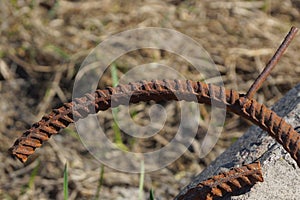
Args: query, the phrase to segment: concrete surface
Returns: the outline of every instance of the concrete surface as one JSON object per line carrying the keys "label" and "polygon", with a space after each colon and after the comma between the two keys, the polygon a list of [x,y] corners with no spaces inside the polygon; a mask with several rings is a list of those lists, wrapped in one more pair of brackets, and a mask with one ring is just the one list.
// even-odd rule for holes
{"label": "concrete surface", "polygon": [[[240,192],[240,195],[226,197],[222,199],[246,200],[265,200],[263,199],[273,200],[300,199],[300,169],[288,153],[272,138],[265,132],[256,126],[252,126],[243,136],[222,154],[213,162],[186,187],[181,191],[179,195],[184,194],[188,189],[193,187],[202,181],[221,172],[225,169],[231,168],[239,165],[251,163],[255,160],[261,160],[264,182],[256,184],[252,187]],[[291,90],[278,102],[272,108],[278,115],[282,117],[295,128],[299,133],[300,129],[300,83],[296,87]]]}

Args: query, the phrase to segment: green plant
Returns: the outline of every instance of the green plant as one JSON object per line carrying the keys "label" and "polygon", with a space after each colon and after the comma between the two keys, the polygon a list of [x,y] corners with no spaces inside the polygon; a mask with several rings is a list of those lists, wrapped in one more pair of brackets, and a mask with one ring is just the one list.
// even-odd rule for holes
{"label": "green plant", "polygon": [[[117,115],[119,111],[119,109],[117,108],[112,108],[112,112],[114,117],[114,121],[112,125],[112,128],[114,132],[115,136],[114,141],[115,143],[120,149],[128,151],[126,150],[128,150],[127,146],[123,144],[121,132],[118,125],[116,121],[118,120]],[[111,75],[114,88],[118,83],[117,68],[117,66],[114,62],[111,66]]]}
{"label": "green plant", "polygon": [[70,55],[62,49],[60,47],[50,44],[45,47],[45,48],[50,50],[51,51],[52,51],[58,55],[66,61],[70,60]]}
{"label": "green plant", "polygon": [[149,196],[149,200],[155,200],[154,196],[154,192],[152,188],[151,188]]}
{"label": "green plant", "polygon": [[38,161],[38,162],[34,168],[33,169],[30,175],[30,177],[27,185],[22,188],[21,193],[21,194],[25,194],[28,189],[33,189],[34,185],[35,178],[37,174],[38,170],[40,166],[40,161]]}
{"label": "green plant", "polygon": [[73,129],[69,128],[65,128],[63,131],[68,134],[72,137],[80,141],[80,137]]}
{"label": "green plant", "polygon": [[143,199],[143,195],[144,179],[144,171],[145,173],[144,166],[144,160],[142,160],[141,163],[140,177],[139,186],[139,200],[142,200]]}
{"label": "green plant", "polygon": [[63,184],[63,188],[64,200],[68,200],[68,174],[67,163],[65,163],[63,178],[64,179]]}
{"label": "green plant", "polygon": [[98,182],[98,184],[96,192],[94,199],[95,200],[99,199],[101,188],[103,184],[104,176],[104,165],[101,165],[100,172],[100,176]]}

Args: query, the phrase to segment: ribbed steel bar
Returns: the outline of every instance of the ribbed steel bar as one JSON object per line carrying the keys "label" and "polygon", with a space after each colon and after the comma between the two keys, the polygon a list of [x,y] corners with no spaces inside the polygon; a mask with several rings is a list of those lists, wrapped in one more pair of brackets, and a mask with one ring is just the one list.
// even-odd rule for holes
{"label": "ribbed steel bar", "polygon": [[214,101],[214,105],[222,107],[226,106],[227,110],[235,113],[253,122],[265,130],[283,146],[291,155],[300,168],[300,134],[295,131],[292,126],[274,112],[269,109],[265,106],[252,99],[247,99],[244,95],[232,90],[228,90],[223,87],[217,86],[196,81],[186,80],[154,80],[152,81],[142,81],[125,85],[120,85],[114,88],[110,87],[103,90],[96,90],[94,94],[87,94],[83,97],[75,99],[73,102],[67,103],[61,107],[52,111],[49,115],[45,115],[40,121],[36,123],[19,138],[15,142],[11,149],[12,154],[24,163],[30,155],[34,153],[35,149],[39,147],[53,135],[58,133],[62,129],[66,127],[71,123],[92,113],[95,108],[96,112],[106,110],[112,106],[125,105],[129,103],[137,103],[143,101],[151,101],[149,100],[159,101],[163,100],[168,101],[172,100],[179,101],[183,100],[188,101],[195,101],[199,103],[211,104]]}
{"label": "ribbed steel bar", "polygon": [[201,182],[196,187],[190,188],[187,192],[182,195],[177,197],[178,200],[208,200],[219,199],[224,196],[229,194],[233,194],[239,191],[239,189],[243,188],[247,186],[253,186],[257,182],[263,182],[262,170],[259,162],[255,162],[244,166],[231,169],[227,172],[221,173],[206,180]]}

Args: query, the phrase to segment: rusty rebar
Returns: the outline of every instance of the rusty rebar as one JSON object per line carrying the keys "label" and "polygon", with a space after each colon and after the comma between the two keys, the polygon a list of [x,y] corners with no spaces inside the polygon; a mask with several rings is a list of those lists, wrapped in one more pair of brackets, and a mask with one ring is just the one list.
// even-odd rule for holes
{"label": "rusty rebar", "polygon": [[250,100],[243,95],[232,90],[228,90],[223,87],[217,86],[196,81],[186,80],[154,80],[149,82],[142,81],[125,85],[119,85],[115,88],[109,87],[103,90],[96,90],[94,94],[87,94],[81,98],[77,98],[72,102],[64,104],[64,106],[53,110],[50,114],[43,117],[40,121],[36,123],[19,138],[16,141],[11,149],[12,154],[24,163],[30,155],[34,153],[35,149],[41,146],[43,142],[49,139],[51,135],[56,134],[71,123],[92,113],[95,108],[96,112],[106,110],[111,107],[144,101],[151,101],[149,100],[159,101],[163,100],[167,101],[174,100],[179,101],[183,100],[188,101],[194,101],[200,103],[211,104],[213,101],[215,105],[222,108],[226,106],[227,110],[235,113],[251,121],[265,130],[283,146],[291,155],[300,168],[300,134],[295,131],[292,126],[274,112],[269,109],[265,106],[252,99]]}
{"label": "rusty rebar", "polygon": [[206,180],[200,183],[194,187],[190,188],[183,194],[177,197],[178,200],[208,200],[219,199],[227,195],[233,194],[239,191],[239,189],[243,188],[247,186],[249,187],[254,185],[257,182],[263,182],[262,170],[261,169],[260,162],[255,162],[250,164],[235,168],[232,169],[227,172],[221,173]]}
{"label": "rusty rebar", "polygon": [[295,36],[298,31],[298,28],[294,27],[292,27],[279,47],[273,56],[269,61],[264,69],[260,74],[258,77],[251,86],[246,95],[246,96],[248,99],[252,99],[254,95],[261,86],[266,79],[270,74],[272,70],[276,65],[287,48]]}
{"label": "rusty rebar", "polygon": [[[32,153],[53,135],[57,134],[61,129],[65,128],[70,124],[95,112],[107,110],[108,108],[131,103],[137,103],[141,101],[182,100],[208,104],[214,103],[214,105],[223,108],[225,105],[227,110],[235,113],[251,121],[265,130],[283,146],[290,154],[300,168],[300,134],[289,124],[282,118],[262,104],[260,104],[252,98],[255,93],[260,87],[276,64],[299,29],[292,27],[289,33],[263,71],[255,81],[249,90],[246,95],[244,95],[232,90],[227,90],[222,87],[189,80],[184,81],[178,80],[154,80],[150,82],[142,81],[125,85],[120,85],[114,88],[108,87],[103,90],[96,90],[94,94],[87,94],[81,98],[77,98],[72,102],[66,103],[61,107],[52,111],[49,115],[45,115],[40,121],[32,125],[30,129],[23,133],[23,135],[15,141],[14,145],[10,148],[11,154],[24,163]],[[226,173],[222,173],[207,180],[202,182],[195,187],[190,189],[182,196],[178,199],[190,199],[199,200],[204,199],[208,200],[222,197],[227,194],[232,193],[247,185],[250,186],[259,181],[263,181],[260,163],[253,163],[239,168],[235,168]]]}

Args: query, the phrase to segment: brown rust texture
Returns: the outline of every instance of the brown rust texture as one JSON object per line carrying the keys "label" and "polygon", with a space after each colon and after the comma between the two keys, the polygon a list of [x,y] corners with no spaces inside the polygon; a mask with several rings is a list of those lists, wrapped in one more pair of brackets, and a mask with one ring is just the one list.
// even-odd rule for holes
{"label": "brown rust texture", "polygon": [[61,107],[52,111],[49,115],[45,115],[40,121],[36,123],[19,138],[15,142],[11,149],[11,153],[21,161],[25,163],[29,156],[33,154],[35,149],[39,147],[53,135],[57,134],[60,130],[66,127],[71,123],[90,114],[106,110],[111,107],[144,101],[148,101],[152,100],[157,101],[168,101],[172,100],[179,101],[183,100],[188,101],[195,101],[199,103],[211,104],[211,103],[222,108],[226,107],[228,111],[233,112],[249,120],[268,132],[274,138],[288,151],[300,168],[300,134],[295,131],[292,126],[274,112],[269,109],[265,106],[252,99],[247,99],[244,95],[232,90],[228,90],[223,87],[196,81],[186,80],[154,80],[152,81],[143,81],[132,83],[125,85],[119,85],[115,88],[111,87],[101,90],[96,90],[94,94],[87,94],[83,97],[74,99],[74,101],[65,104]]}
{"label": "brown rust texture", "polygon": [[289,45],[296,35],[298,31],[298,28],[292,26],[289,32],[273,56],[267,64],[263,71],[259,75],[251,86],[246,95],[246,97],[250,99],[253,98],[253,97],[256,92],[261,86],[270,74],[272,70],[276,65],[279,61],[281,57]]}
{"label": "brown rust texture", "polygon": [[236,193],[238,190],[247,186],[253,186],[257,182],[263,182],[262,170],[259,162],[255,162],[250,164],[235,168],[232,169],[227,172],[221,173],[206,180],[201,182],[196,186],[190,189],[183,195],[178,197],[178,200],[209,200],[218,199],[227,195]]}

